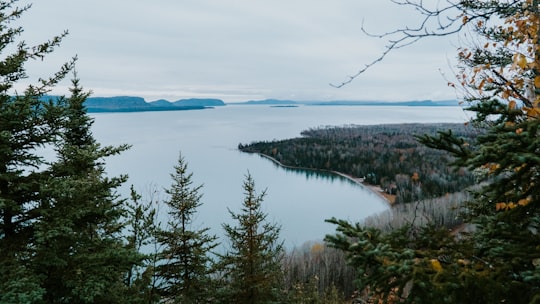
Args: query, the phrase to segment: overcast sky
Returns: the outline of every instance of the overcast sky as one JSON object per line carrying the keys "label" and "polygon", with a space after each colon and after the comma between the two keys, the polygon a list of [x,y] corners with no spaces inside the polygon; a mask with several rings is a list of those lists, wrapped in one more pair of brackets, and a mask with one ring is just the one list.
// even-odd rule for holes
{"label": "overcast sky", "polygon": [[[45,60],[26,65],[30,80],[49,75],[65,61],[73,56],[78,55],[77,72],[84,87],[93,91],[93,96],[110,96],[127,95],[144,97],[148,102],[162,98],[172,101],[184,98],[219,98],[229,102],[271,98],[302,100],[431,100],[456,99],[456,94],[447,84],[445,77],[452,78],[451,65],[455,61],[456,38],[429,39],[390,54],[387,58],[350,84],[340,89],[333,88],[328,83],[339,83],[378,56],[384,49],[385,41],[367,36],[361,32],[362,21],[368,30],[379,33],[412,23],[419,17],[412,10],[393,4],[388,0],[156,0],[150,1],[128,0],[39,0],[21,17],[20,24],[24,29],[23,39],[30,44],[41,42],[65,30],[70,33],[59,48]],[[65,88],[70,82],[64,82],[54,93],[66,93]],[[22,0],[19,5],[32,1]]]}

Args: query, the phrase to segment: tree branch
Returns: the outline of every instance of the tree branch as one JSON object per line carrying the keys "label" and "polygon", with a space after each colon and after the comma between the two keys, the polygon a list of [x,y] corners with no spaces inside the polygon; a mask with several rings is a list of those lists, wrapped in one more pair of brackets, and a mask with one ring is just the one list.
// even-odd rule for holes
{"label": "tree branch", "polygon": [[[380,62],[392,51],[415,43],[421,39],[429,37],[440,37],[452,35],[457,33],[470,24],[474,24],[473,21],[491,18],[493,16],[503,16],[509,13],[510,9],[519,3],[519,0],[514,0],[506,4],[495,3],[491,6],[484,3],[482,7],[474,1],[468,1],[446,0],[444,7],[440,8],[430,9],[426,7],[422,0],[405,0],[401,1],[395,0],[389,0],[394,4],[402,6],[408,6],[413,8],[423,17],[417,27],[409,27],[409,26],[380,34],[374,34],[367,31],[362,23],[361,31],[369,37],[380,38],[387,38],[389,43],[385,48],[381,55],[362,67],[354,74],[347,77],[347,79],[339,83],[330,83],[329,85],[336,88],[340,88],[348,84],[379,62]],[[432,28],[433,20],[436,25]],[[397,36],[394,40],[393,36]]]}

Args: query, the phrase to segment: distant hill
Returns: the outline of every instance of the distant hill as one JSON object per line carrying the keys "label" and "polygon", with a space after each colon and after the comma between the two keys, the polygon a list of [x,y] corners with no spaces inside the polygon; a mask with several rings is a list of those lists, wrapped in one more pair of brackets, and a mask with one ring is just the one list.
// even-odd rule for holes
{"label": "distant hill", "polygon": [[376,106],[457,106],[459,105],[458,101],[454,100],[437,101],[427,100],[423,100],[421,101],[400,101],[396,102],[378,101],[339,101],[317,102],[310,102],[305,104],[318,105],[353,105]]}
{"label": "distant hill", "polygon": [[225,106],[224,102],[218,99],[188,99],[171,102],[162,99],[152,102],[146,102],[142,97],[122,96],[118,96],[116,97],[90,97],[86,100],[85,105],[89,112],[128,112],[151,111],[191,110],[199,109],[203,109],[216,106]]}
{"label": "distant hill", "polygon": [[263,100],[252,100],[244,102],[237,103],[237,104],[254,105],[301,105],[324,106],[459,106],[458,102],[455,100],[433,101],[432,100],[412,101],[391,102],[383,101],[298,101],[286,100],[268,99]]}
{"label": "distant hill", "polygon": [[[181,99],[173,102],[163,99],[147,102],[142,97],[128,96],[117,96],[115,97],[90,97],[86,100],[85,105],[90,113],[95,112],[129,112],[152,111],[165,111],[188,110],[203,109],[228,105],[220,99],[209,99],[199,98]],[[386,101],[302,101],[271,99],[266,99],[262,100],[252,100],[233,104],[238,105],[264,105],[272,107],[294,107],[302,105],[311,106],[459,106],[458,102],[455,100],[434,101],[430,100],[393,102]],[[60,98],[57,96],[44,96],[43,100]]]}
{"label": "distant hill", "polygon": [[302,102],[300,102],[289,100],[288,100],[266,99],[264,100],[253,100],[237,103],[239,104],[258,105],[293,105],[302,104]]}
{"label": "distant hill", "polygon": [[152,106],[162,107],[165,107],[172,106],[172,104],[171,102],[164,99],[160,99],[155,101],[149,102]]}
{"label": "distant hill", "polygon": [[208,107],[219,106],[224,106],[225,104],[222,100],[218,99],[206,99],[193,98],[189,99],[182,99],[172,103],[175,106],[204,106]]}

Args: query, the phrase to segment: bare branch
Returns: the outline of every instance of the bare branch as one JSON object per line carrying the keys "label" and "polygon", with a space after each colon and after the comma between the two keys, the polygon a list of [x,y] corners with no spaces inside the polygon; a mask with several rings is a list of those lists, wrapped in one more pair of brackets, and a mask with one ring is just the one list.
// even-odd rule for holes
{"label": "bare branch", "polygon": [[406,26],[402,28],[380,34],[374,34],[367,31],[362,23],[361,31],[369,37],[388,39],[389,44],[385,48],[381,55],[379,56],[342,82],[337,84],[330,83],[331,87],[340,88],[350,83],[370,68],[382,60],[392,51],[415,43],[421,39],[429,37],[440,37],[452,35],[462,31],[468,24],[475,24],[476,20],[486,20],[496,16],[503,16],[511,11],[511,8],[518,4],[520,0],[513,0],[505,4],[495,3],[491,6],[486,6],[485,2],[482,7],[474,1],[454,0],[446,0],[444,7],[437,6],[433,9],[427,8],[422,0],[389,0],[393,3],[400,6],[406,6],[414,8],[419,13],[422,18],[418,25],[414,27]]}
{"label": "bare branch", "polygon": [[533,105],[531,101],[526,97],[513,85],[512,86],[512,82],[507,79],[501,74],[495,70],[493,69],[490,71],[495,75],[505,84],[510,88],[513,93],[515,93],[519,100],[523,102],[524,105],[528,107],[532,107]]}

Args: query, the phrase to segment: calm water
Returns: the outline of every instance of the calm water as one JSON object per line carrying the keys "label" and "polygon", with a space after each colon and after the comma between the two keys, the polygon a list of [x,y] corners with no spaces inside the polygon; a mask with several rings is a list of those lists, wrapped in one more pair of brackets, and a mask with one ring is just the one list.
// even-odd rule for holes
{"label": "calm water", "polygon": [[328,125],[371,124],[417,122],[465,122],[468,116],[458,107],[387,107],[365,106],[302,106],[294,108],[277,108],[262,106],[229,105],[213,109],[190,111],[92,114],[96,121],[93,127],[94,136],[103,144],[118,144],[127,143],[134,146],[128,151],[107,161],[107,169],[113,175],[128,174],[130,179],[122,193],[128,194],[127,189],[131,183],[144,197],[148,197],[151,189],[156,188],[163,194],[163,189],[171,184],[170,175],[181,151],[188,164],[188,168],[194,175],[194,185],[203,184],[203,198],[196,225],[207,226],[218,236],[222,235],[221,223],[231,221],[227,209],[238,211],[244,198],[242,184],[248,171],[253,177],[259,192],[266,189],[267,194],[262,205],[269,218],[282,226],[281,234],[287,246],[300,245],[306,241],[323,239],[324,235],[334,231],[334,227],[324,222],[326,218],[335,217],[357,221],[387,208],[386,203],[370,191],[345,179],[285,170],[257,155],[241,153],[236,148],[238,144],[262,140],[282,139],[300,136],[301,130]]}

